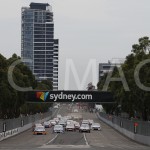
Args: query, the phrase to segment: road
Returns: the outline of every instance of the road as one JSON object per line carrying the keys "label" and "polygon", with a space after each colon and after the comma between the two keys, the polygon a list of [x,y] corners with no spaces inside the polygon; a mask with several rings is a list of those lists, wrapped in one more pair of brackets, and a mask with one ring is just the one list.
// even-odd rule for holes
{"label": "road", "polygon": [[[94,113],[90,113],[82,111],[83,112],[79,112],[83,117],[85,119],[93,119],[95,123],[96,122],[100,122],[100,123],[102,127],[102,131],[91,131],[91,133],[79,133],[78,131],[74,132],[66,132],[62,134],[58,134],[52,133],[52,129],[46,129],[47,133],[47,135],[33,135],[31,129],[27,131],[15,136],[0,142],[0,150],[45,150],[50,149],[55,150],[60,149],[64,150],[68,149],[74,150],[74,149],[95,150],[145,150],[149,150],[150,148],[150,147],[145,146],[137,143],[123,136],[119,133],[104,123],[100,121]],[[64,106],[59,110],[59,114],[64,115],[70,114],[72,109],[68,110],[68,106]]]}

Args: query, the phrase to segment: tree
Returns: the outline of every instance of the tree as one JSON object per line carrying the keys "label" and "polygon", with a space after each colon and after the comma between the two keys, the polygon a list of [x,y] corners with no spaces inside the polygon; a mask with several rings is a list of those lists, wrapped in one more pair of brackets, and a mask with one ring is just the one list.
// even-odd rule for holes
{"label": "tree", "polygon": [[[123,86],[118,82],[111,82],[108,90],[114,93],[115,100],[117,104],[116,106],[109,107],[110,106],[104,106],[105,109],[107,109],[107,112],[111,112],[115,107],[117,108],[118,105],[121,105],[121,107],[122,111],[127,112],[130,116],[131,117],[135,117],[135,112],[136,112],[140,115],[137,117],[141,117],[144,120],[148,120],[148,116],[150,116],[150,101],[149,99],[150,93],[146,91],[144,91],[137,86],[134,79],[134,72],[137,65],[142,61],[146,59],[150,59],[150,41],[148,37],[143,37],[139,39],[139,43],[132,46],[132,53],[127,56],[125,62],[121,65],[122,69],[123,70],[128,84],[130,89],[130,92],[126,92],[123,88]],[[148,87],[150,87],[150,72],[149,67],[150,69],[150,64],[146,64],[141,68],[139,76],[142,83],[143,84]],[[105,80],[107,75],[106,73],[97,85],[99,90],[101,90],[105,82]],[[119,75],[117,71],[114,68],[113,75],[115,77],[117,77]]]}
{"label": "tree", "polygon": [[[41,104],[28,104],[26,103],[27,97],[27,93],[18,91],[17,90],[12,88],[8,81],[7,76],[8,69],[11,64],[15,61],[21,58],[15,54],[14,54],[8,59],[7,59],[3,56],[0,54],[0,99],[0,118],[4,118],[4,119],[8,118],[12,118],[17,117],[21,114],[25,114],[23,115],[29,114],[33,114],[39,112],[46,112],[51,105]],[[52,90],[52,83],[49,81],[43,81],[40,83],[39,83],[35,80],[35,76],[33,75],[31,70],[25,65],[22,63],[21,63],[17,65],[13,71],[13,79],[16,85],[20,86],[21,87],[32,87],[33,89],[38,88],[42,90]]]}

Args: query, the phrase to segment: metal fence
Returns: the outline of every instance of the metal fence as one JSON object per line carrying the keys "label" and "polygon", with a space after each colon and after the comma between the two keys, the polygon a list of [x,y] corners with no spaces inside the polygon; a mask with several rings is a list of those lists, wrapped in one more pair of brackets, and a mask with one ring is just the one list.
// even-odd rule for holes
{"label": "metal fence", "polygon": [[150,122],[147,122],[135,120],[130,120],[119,117],[113,115],[109,115],[101,112],[100,113],[99,112],[100,116],[106,119],[114,124],[118,125],[118,126],[127,130],[136,134],[138,134],[146,136],[150,136]]}
{"label": "metal fence", "polygon": [[30,123],[34,123],[50,116],[52,116],[52,111],[45,113],[39,113],[34,115],[24,116],[18,118],[12,119],[0,120],[0,133],[8,131],[19,127],[23,127],[23,126],[28,124]]}

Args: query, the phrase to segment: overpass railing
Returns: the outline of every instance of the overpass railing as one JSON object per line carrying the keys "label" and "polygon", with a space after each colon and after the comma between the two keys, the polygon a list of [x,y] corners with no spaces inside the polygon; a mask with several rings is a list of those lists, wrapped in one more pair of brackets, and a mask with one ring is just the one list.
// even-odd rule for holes
{"label": "overpass railing", "polygon": [[146,136],[150,136],[150,122],[135,120],[130,120],[123,118],[112,115],[111,115],[104,113],[100,112],[99,115],[108,121],[114,124],[115,125],[116,125],[129,131],[135,134],[143,135]]}

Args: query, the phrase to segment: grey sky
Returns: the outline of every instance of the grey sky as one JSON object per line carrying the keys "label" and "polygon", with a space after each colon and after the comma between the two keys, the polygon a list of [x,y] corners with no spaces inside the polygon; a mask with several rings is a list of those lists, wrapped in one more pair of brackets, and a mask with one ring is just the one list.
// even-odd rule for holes
{"label": "grey sky", "polygon": [[[20,55],[21,51],[21,6],[29,6],[30,2],[45,2],[51,4],[53,9],[54,14],[55,32],[55,38],[59,38],[60,42],[60,51],[59,55],[60,59],[59,72],[59,89],[64,89],[65,63],[67,58],[73,59],[75,65],[81,81],[85,70],[90,59],[93,58],[97,60],[97,62],[106,62],[113,58],[123,58],[131,52],[131,48],[132,44],[137,43],[138,39],[143,36],[150,36],[150,22],[149,18],[150,10],[150,0],[31,0],[1,0],[0,11],[0,52],[6,57],[10,57],[14,53]],[[76,86],[74,84],[73,77],[71,77],[70,89],[76,89]],[[89,74],[88,84],[91,79]]]}

